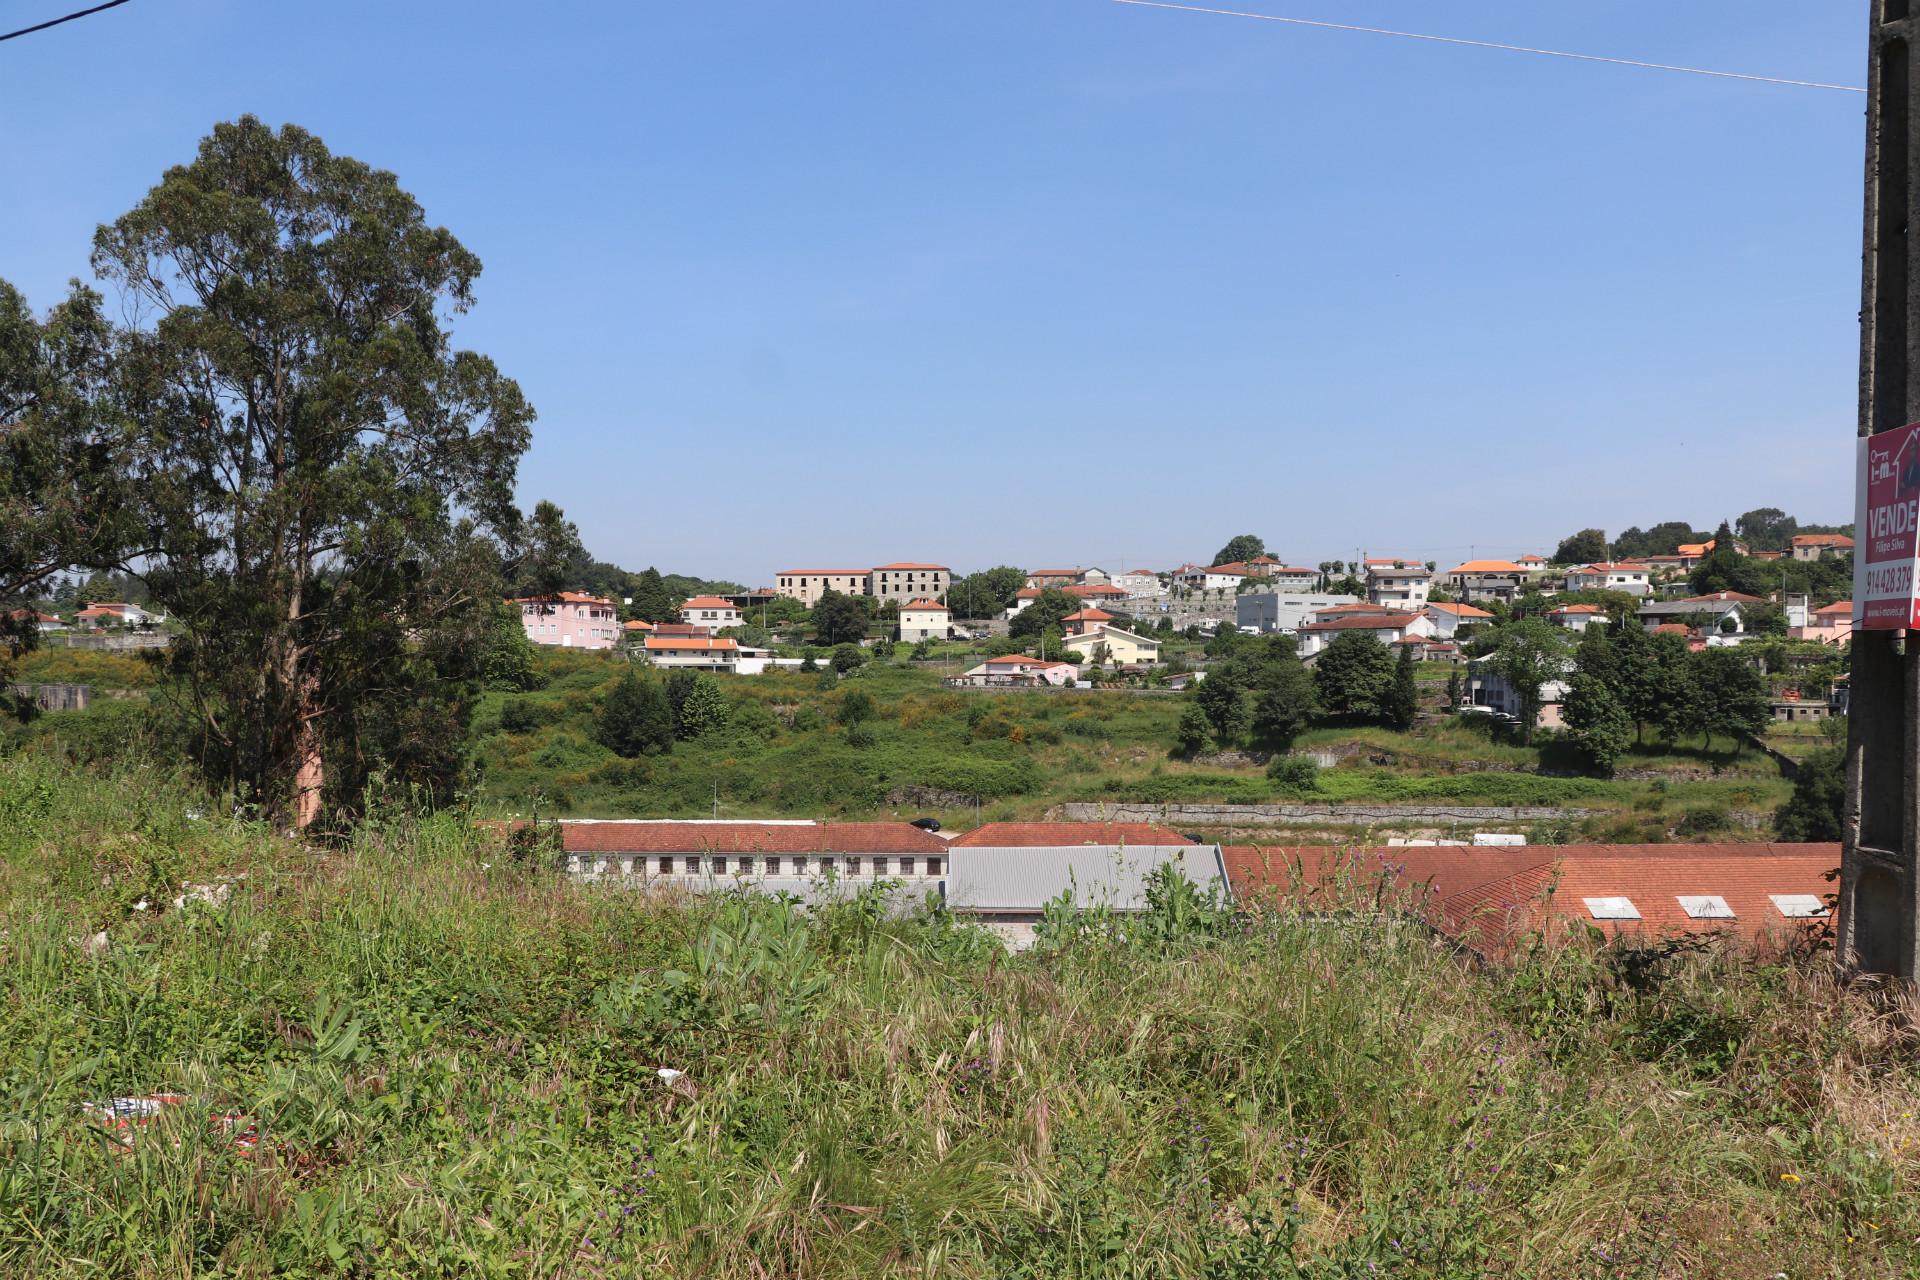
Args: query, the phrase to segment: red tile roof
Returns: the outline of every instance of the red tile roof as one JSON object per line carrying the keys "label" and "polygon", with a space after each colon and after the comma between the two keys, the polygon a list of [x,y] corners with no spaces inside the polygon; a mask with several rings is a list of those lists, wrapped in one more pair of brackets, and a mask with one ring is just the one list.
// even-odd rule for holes
{"label": "red tile roof", "polygon": [[1649,572],[1649,566],[1644,563],[1628,562],[1608,563],[1604,561],[1576,567],[1569,572],[1576,574],[1585,574],[1596,573],[1603,574],[1612,572],[1645,573]]}
{"label": "red tile roof", "polygon": [[1063,588],[1066,592],[1086,598],[1099,598],[1126,597],[1128,593],[1123,589],[1103,584],[1076,585]]}
{"label": "red tile roof", "polygon": [[660,623],[653,629],[657,636],[710,636],[713,628],[704,625],[684,623]]}
{"label": "red tile roof", "polygon": [[602,821],[561,820],[563,847],[566,852],[647,853],[701,852],[830,853],[938,853],[947,846],[940,838],[904,822],[805,823]]}
{"label": "red tile roof", "polygon": [[1115,616],[1097,608],[1090,607],[1066,616],[1063,621],[1099,622],[1113,620]]}
{"label": "red tile roof", "polygon": [[623,623],[623,629],[632,632],[639,632],[650,631],[654,629],[653,624],[637,619]]}
{"label": "red tile roof", "polygon": [[1605,610],[1597,605],[1585,603],[1576,603],[1561,606],[1550,611],[1553,614],[1576,614],[1597,615],[1604,614]]}
{"label": "red tile roof", "polygon": [[1819,608],[1813,612],[1817,615],[1850,615],[1853,610],[1853,602],[1849,600],[1844,600]]}
{"label": "red tile roof", "polygon": [[1428,602],[1425,607],[1430,610],[1435,609],[1451,614],[1459,618],[1493,618],[1491,613],[1468,604],[1448,602]]}
{"label": "red tile roof", "polygon": [[1517,564],[1506,561],[1482,559],[1465,562],[1447,571],[1447,575],[1464,574],[1489,574],[1508,575],[1522,571]]}
{"label": "red tile roof", "polygon": [[[1667,934],[1730,931],[1752,940],[1791,935],[1805,925],[1782,915],[1770,894],[1825,896],[1833,890],[1825,875],[1839,865],[1838,844],[1760,844],[1387,847],[1360,849],[1225,846],[1222,857],[1236,898],[1244,904],[1276,896],[1295,901],[1331,898],[1345,887],[1400,909],[1422,911],[1441,930],[1488,954],[1503,953],[1550,917],[1593,923],[1605,933]],[[1640,920],[1594,920],[1583,898],[1626,897],[1640,913]],[[1680,895],[1716,895],[1726,900],[1733,918],[1690,918],[1677,900]]]}
{"label": "red tile roof", "polygon": [[1024,655],[1006,655],[988,659],[984,665],[990,666],[1001,665],[1005,666],[1028,665],[1038,668],[1050,668],[1062,666],[1070,666],[1074,664],[1058,660],[1045,660]]}
{"label": "red tile roof", "polygon": [[1840,534],[1800,534],[1791,538],[1791,545],[1800,546],[1852,547],[1856,544],[1852,537]]}
{"label": "red tile roof", "polygon": [[1087,844],[1124,844],[1138,846],[1191,845],[1195,842],[1170,829],[1147,823],[1069,822],[991,822],[960,836],[952,842],[955,846],[1042,847],[1060,847]]}
{"label": "red tile roof", "polygon": [[923,598],[902,606],[903,610],[951,612],[945,605],[933,600]]}
{"label": "red tile roof", "polygon": [[698,608],[703,609],[734,609],[735,607],[731,601],[721,598],[709,595],[696,597],[686,601],[680,606],[681,610]]}

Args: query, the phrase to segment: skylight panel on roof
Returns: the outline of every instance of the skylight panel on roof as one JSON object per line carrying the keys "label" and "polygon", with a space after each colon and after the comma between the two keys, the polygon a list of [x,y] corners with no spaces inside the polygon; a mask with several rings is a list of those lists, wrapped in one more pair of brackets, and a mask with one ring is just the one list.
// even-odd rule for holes
{"label": "skylight panel on roof", "polygon": [[1688,916],[1695,919],[1735,919],[1735,913],[1723,897],[1716,895],[1678,895],[1677,900]]}
{"label": "skylight panel on roof", "polygon": [[1641,916],[1637,908],[1628,897],[1589,897],[1582,900],[1592,918],[1600,920],[1639,920]]}
{"label": "skylight panel on roof", "polygon": [[1819,896],[1810,894],[1770,894],[1771,900],[1783,916],[1790,919],[1823,918],[1829,914],[1826,904]]}

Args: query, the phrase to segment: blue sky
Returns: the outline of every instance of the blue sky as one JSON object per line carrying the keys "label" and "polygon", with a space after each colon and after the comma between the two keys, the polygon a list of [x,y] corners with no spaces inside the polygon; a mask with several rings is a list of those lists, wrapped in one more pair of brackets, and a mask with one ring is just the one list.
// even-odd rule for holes
{"label": "blue sky", "polygon": [[[518,378],[541,415],[520,492],[563,504],[598,556],[762,584],[780,567],[936,559],[964,571],[997,563],[1171,567],[1251,530],[1291,561],[1384,552],[1438,559],[1544,550],[1573,529],[1727,517],[1772,504],[1812,521],[1851,518],[1863,98],[1076,0],[697,0],[535,5],[443,0],[140,0],[0,49],[0,271],[44,307],[85,267],[92,228],[128,208],[217,121],[246,112],[310,127],[334,149],[389,169],[487,265],[457,338]],[[1619,0],[1578,6],[1526,0],[1249,0],[1229,7],[1840,83],[1864,82],[1865,6],[1784,0]],[[21,23],[78,5],[23,0],[6,8]]]}

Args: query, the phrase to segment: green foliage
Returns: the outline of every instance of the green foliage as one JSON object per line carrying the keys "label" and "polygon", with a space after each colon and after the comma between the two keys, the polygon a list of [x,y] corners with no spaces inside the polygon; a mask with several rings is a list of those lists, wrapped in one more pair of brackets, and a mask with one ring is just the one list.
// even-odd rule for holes
{"label": "green foliage", "polygon": [[1026,586],[1026,571],[1010,566],[998,566],[960,578],[952,583],[946,601],[956,618],[987,619],[996,617],[1012,605],[1016,593]]}
{"label": "green foliage", "polygon": [[1278,751],[1287,750],[1321,708],[1313,676],[1289,650],[1285,657],[1266,666],[1257,674],[1258,686],[1251,723],[1252,738],[1262,746]]}
{"label": "green foliage", "polygon": [[1694,680],[1699,692],[1698,726],[1706,735],[1710,746],[1714,735],[1737,739],[1740,735],[1760,733],[1771,720],[1771,699],[1767,684],[1748,656],[1740,648],[1710,647],[1693,656]]}
{"label": "green foliage", "polygon": [[1605,562],[1608,558],[1608,545],[1604,530],[1596,528],[1588,528],[1580,531],[1561,541],[1551,557],[1552,563],[1559,565],[1578,565]]}
{"label": "green foliage", "polygon": [[1179,719],[1175,734],[1174,753],[1179,756],[1191,758],[1207,749],[1212,729],[1211,722],[1206,711],[1196,699],[1187,702]]}
{"label": "green foliage", "polygon": [[843,675],[858,668],[866,662],[866,655],[856,644],[839,644],[831,654],[830,665],[835,672]]}
{"label": "green foliage", "polygon": [[1823,748],[1801,759],[1795,776],[1791,798],[1775,813],[1775,828],[1782,841],[1836,841],[1841,839],[1845,800],[1845,755],[1839,748]]}
{"label": "green foliage", "polygon": [[1603,773],[1611,773],[1620,757],[1631,744],[1633,724],[1625,709],[1604,677],[1580,671],[1571,678],[1563,715],[1575,743],[1593,767]]}
{"label": "green foliage", "polygon": [[480,263],[446,229],[434,227],[392,174],[335,154],[296,125],[274,131],[251,116],[216,126],[191,162],[171,169],[135,208],[96,232],[92,264],[146,323],[123,335],[114,394],[127,413],[127,467],[141,479],[146,580],[179,627],[168,665],[190,701],[196,756],[224,787],[305,825],[321,800],[349,813],[376,778],[443,799],[462,781],[462,741],[482,674],[477,667],[499,582],[496,536],[514,533],[513,479],[534,415],[517,386],[482,355],[454,349],[445,319],[471,305]]}
{"label": "green foliage", "polygon": [[500,711],[499,724],[503,732],[515,734],[525,733],[535,728],[539,721],[532,703],[525,698],[510,698],[503,703]]}
{"label": "green foliage", "polygon": [[1399,649],[1394,672],[1382,710],[1384,719],[1390,727],[1404,730],[1413,727],[1418,711],[1418,688],[1414,670],[1412,648],[1403,644]]}
{"label": "green foliage", "polygon": [[33,605],[58,571],[77,565],[104,567],[117,562],[136,537],[134,522],[139,509],[120,451],[118,430],[108,393],[113,337],[98,294],[75,284],[68,298],[39,322],[15,287],[0,279],[0,712],[5,712],[12,661],[38,643],[32,616],[13,616]]}
{"label": "green foliage", "polygon": [[840,645],[856,643],[865,637],[869,620],[868,612],[861,599],[828,589],[815,603],[810,615],[816,642],[823,645]]}
{"label": "green foliage", "polygon": [[630,667],[609,695],[601,711],[597,728],[599,741],[617,755],[627,758],[671,752],[674,740],[672,707],[662,687],[652,679],[643,679]]}
{"label": "green foliage", "polygon": [[493,607],[479,668],[487,689],[498,691],[523,692],[539,687],[534,658],[535,647],[527,636],[516,605],[501,603]]}
{"label": "green foliage", "polygon": [[1262,539],[1252,534],[1241,534],[1230,539],[1210,562],[1215,565],[1248,561],[1265,554],[1265,545]]}
{"label": "green foliage", "polygon": [[1370,634],[1353,631],[1341,633],[1316,657],[1313,672],[1319,704],[1326,715],[1352,720],[1383,720],[1394,677],[1394,658],[1389,649]]}
{"label": "green foliage", "polygon": [[1291,791],[1305,793],[1319,791],[1320,767],[1310,756],[1274,755],[1269,763],[1265,774],[1269,780]]}
{"label": "green foliage", "polygon": [[676,610],[679,602],[670,591],[656,568],[650,567],[638,575],[630,593],[622,592],[623,597],[630,595],[633,603],[629,608],[633,618],[657,624],[669,620]]}
{"label": "green foliage", "polygon": [[1249,723],[1246,692],[1239,681],[1229,672],[1221,670],[1212,672],[1188,695],[1205,716],[1215,741],[1224,749],[1238,745],[1244,737]]}
{"label": "green foliage", "polygon": [[[839,882],[815,908],[734,892],[686,900],[566,882],[543,857],[451,815],[423,820],[380,814],[327,858],[260,825],[182,816],[196,798],[148,772],[89,776],[18,757],[0,762],[0,876],[9,961],[0,971],[0,1252],[8,1277],[111,1276],[781,1276],[822,1280],[877,1276],[1358,1280],[1363,1277],[1902,1275],[1920,1224],[1906,1120],[1917,1083],[1909,1043],[1873,1000],[1832,980],[1826,957],[1761,960],[1729,948],[1596,946],[1581,936],[1543,935],[1510,966],[1463,965],[1422,926],[1380,909],[1369,859],[1310,900],[1252,900],[1235,910],[1167,870],[1150,877],[1143,912],[1120,913],[1086,896],[1048,911],[1047,945],[1013,955],[981,930],[903,892]],[[119,1144],[92,1126],[81,1103],[166,1087],[190,1099]],[[247,868],[226,908],[132,910],[147,884],[203,883]],[[235,1151],[226,1114],[259,1126],[253,1151]],[[98,929],[109,941],[92,954],[72,941]]]}
{"label": "green foliage", "polygon": [[1519,696],[1521,741],[1530,741],[1538,720],[1544,684],[1565,674],[1566,634],[1560,629],[1538,618],[1524,618],[1501,626],[1486,666],[1504,677]]}
{"label": "green foliage", "polygon": [[1765,577],[1756,567],[1757,563],[1737,550],[1732,532],[1726,522],[1722,522],[1714,536],[1715,547],[1690,571],[1689,580],[1696,595],[1730,591],[1763,596],[1767,588]]}
{"label": "green foliage", "polygon": [[871,697],[866,691],[857,688],[848,691],[841,699],[834,718],[842,726],[850,726],[872,719],[875,713],[874,703]]}
{"label": "green foliage", "polygon": [[1015,615],[1009,623],[1009,635],[1018,638],[1035,638],[1051,631],[1058,633],[1062,620],[1085,607],[1085,602],[1078,596],[1057,588],[1049,588],[1044,590]]}
{"label": "green foliage", "polygon": [[724,729],[729,722],[731,709],[728,699],[713,676],[701,672],[694,678],[683,699],[674,710],[675,737],[682,739],[695,738]]}

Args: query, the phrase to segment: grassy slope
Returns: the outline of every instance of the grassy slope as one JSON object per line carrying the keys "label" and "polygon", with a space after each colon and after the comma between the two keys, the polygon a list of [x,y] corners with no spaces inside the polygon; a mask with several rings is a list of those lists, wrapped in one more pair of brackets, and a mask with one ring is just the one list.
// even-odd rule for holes
{"label": "grassy slope", "polygon": [[[970,802],[953,809],[888,796],[904,785],[981,795],[978,817],[1034,817],[1061,800],[1254,803],[1306,798],[1342,802],[1567,805],[1607,810],[1620,816],[1588,822],[1588,833],[1619,839],[1662,838],[1689,808],[1767,811],[1783,802],[1789,787],[1758,752],[1709,756],[1698,749],[1629,753],[1621,769],[1676,775],[1623,781],[1512,773],[1542,762],[1540,750],[1492,743],[1483,730],[1449,722],[1408,735],[1370,728],[1319,728],[1302,737],[1303,749],[1361,742],[1395,758],[1382,766],[1359,759],[1323,775],[1319,794],[1303,798],[1276,787],[1257,767],[1197,766],[1167,759],[1182,699],[1111,692],[1066,695],[958,693],[943,688],[938,670],[870,666],[823,695],[814,676],[782,674],[722,681],[736,701],[736,724],[724,733],[678,744],[671,755],[637,763],[622,762],[593,740],[593,712],[621,670],[613,660],[585,654],[542,653],[548,686],[524,697],[541,723],[531,732],[511,734],[498,730],[505,695],[489,695],[477,721],[477,742],[488,799],[524,811],[537,799],[560,810],[603,816],[709,816],[717,784],[721,816],[931,814],[970,825],[977,815]],[[878,706],[875,746],[855,750],[832,720],[840,701],[853,687],[869,691]],[[1713,767],[1725,776],[1703,781],[1687,776]]]}
{"label": "grassy slope", "polygon": [[[1566,838],[1667,839],[1690,811],[1768,812],[1783,802],[1789,789],[1773,764],[1755,752],[1707,755],[1699,743],[1629,754],[1620,767],[1635,776],[1614,780],[1536,775],[1515,770],[1568,764],[1552,751],[1490,742],[1485,729],[1449,721],[1405,735],[1378,728],[1329,727],[1302,736],[1302,749],[1368,748],[1363,755],[1323,774],[1317,794],[1297,796],[1268,781],[1259,767],[1191,764],[1167,758],[1183,699],[1105,691],[1064,695],[961,693],[943,688],[940,669],[872,665],[823,694],[814,675],[781,674],[721,680],[734,703],[734,724],[724,732],[681,744],[667,757],[624,762],[594,740],[595,715],[623,667],[609,655],[544,650],[537,655],[547,685],[531,695],[488,694],[475,717],[475,751],[482,801],[489,809],[559,811],[598,816],[709,817],[718,798],[720,816],[933,816],[968,827],[979,819],[1036,817],[1061,801],[1262,802],[1302,799],[1345,802],[1576,806],[1603,812],[1560,833]],[[29,736],[58,738],[81,758],[98,758],[155,723],[144,704],[98,702],[90,713],[44,716]],[[81,679],[105,687],[149,685],[152,669],[136,659],[63,650],[31,655],[32,679]],[[848,689],[866,690],[877,704],[873,746],[854,748],[833,718]],[[531,709],[536,725],[530,732],[502,732],[500,712],[511,696]],[[1695,822],[1691,835],[1765,834]],[[914,787],[952,794],[947,806]]]}
{"label": "grassy slope", "polygon": [[[1871,1277],[1915,1274],[1920,1140],[1913,1047],[1861,998],[1835,990],[1818,965],[1765,967],[1696,957],[1638,996],[1577,947],[1556,948],[1511,977],[1476,973],[1408,927],[1259,915],[1213,941],[1081,941],[1057,954],[1011,958],[936,919],[885,923],[853,906],[806,923],[767,903],[667,904],[527,873],[456,819],[369,824],[345,849],[309,853],[256,828],[188,819],[189,793],[138,771],[103,780],[21,758],[0,762],[0,1274],[14,1276],[256,1276],[1079,1277]],[[163,1088],[193,1093],[192,1108],[116,1155],[76,1114],[81,1100]],[[186,878],[244,871],[248,879],[226,909],[134,911]],[[267,1130],[260,1154],[243,1160],[189,1118],[207,1108],[244,1110]],[[682,1101],[653,1077],[661,1064],[688,1071],[698,1097]],[[75,941],[99,929],[111,947],[91,959]]]}

